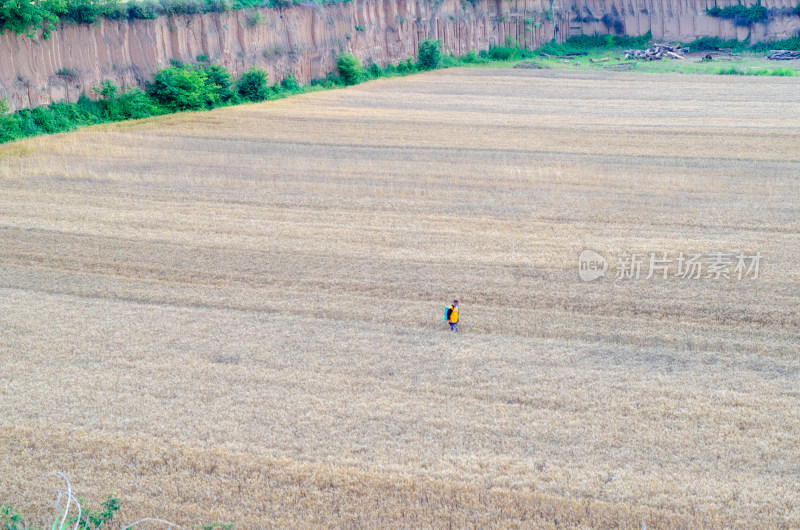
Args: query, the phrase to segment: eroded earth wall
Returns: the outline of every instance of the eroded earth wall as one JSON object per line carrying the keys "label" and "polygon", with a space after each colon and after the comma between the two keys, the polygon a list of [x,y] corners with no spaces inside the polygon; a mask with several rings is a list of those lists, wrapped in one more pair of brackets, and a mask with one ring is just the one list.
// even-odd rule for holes
{"label": "eroded earth wall", "polygon": [[[553,11],[549,0],[463,0],[356,0],[346,3],[323,6],[309,4],[280,9],[245,10],[189,16],[160,17],[154,20],[124,21],[103,20],[93,25],[67,25],[53,32],[48,40],[6,32],[0,36],[0,97],[5,97],[12,109],[37,106],[60,100],[75,101],[81,93],[92,95],[92,88],[107,78],[120,86],[144,85],[158,68],[168,66],[171,60],[192,61],[201,53],[225,66],[236,76],[254,65],[267,69],[272,83],[291,73],[303,83],[335,70],[336,56],[347,50],[367,64],[373,61],[381,65],[414,56],[420,39],[441,39],[445,49],[460,55],[471,49],[481,50],[505,41],[507,35],[530,49],[552,39],[556,23],[559,42],[573,35],[611,32],[638,35],[651,30],[654,38],[689,41],[704,35],[743,39],[749,35],[752,41],[786,38],[799,32],[800,17],[792,14],[794,0],[765,0],[761,3],[771,10],[770,23],[741,28],[729,21],[706,16],[705,9],[714,5],[714,0],[555,0]],[[717,5],[723,7],[737,0],[717,0]]]}

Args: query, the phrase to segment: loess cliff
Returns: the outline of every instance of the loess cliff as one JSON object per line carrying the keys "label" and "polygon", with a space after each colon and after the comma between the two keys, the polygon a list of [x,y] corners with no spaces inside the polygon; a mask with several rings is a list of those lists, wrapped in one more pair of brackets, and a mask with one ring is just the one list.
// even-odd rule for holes
{"label": "loess cliff", "polygon": [[[636,36],[651,31],[654,38],[688,41],[704,35],[760,41],[787,38],[800,31],[800,17],[790,14],[794,0],[767,0],[761,3],[773,13],[768,24],[756,24],[752,28],[735,26],[731,21],[707,16],[704,11],[715,4],[714,0],[592,0],[556,1],[552,13],[549,0],[510,0],[463,2],[456,0],[419,1],[401,0],[356,0],[346,3],[322,6],[310,4],[281,9],[246,10],[135,21],[102,21],[92,25],[67,25],[52,33],[49,40],[6,32],[0,36],[0,98],[5,97],[12,109],[37,106],[60,100],[75,101],[81,93],[92,95],[92,88],[107,78],[121,86],[144,85],[157,69],[168,65],[172,59],[191,62],[201,53],[225,66],[236,76],[252,66],[264,67],[274,83],[291,73],[303,83],[335,70],[336,56],[349,50],[366,64],[373,62],[383,65],[415,55],[419,40],[441,39],[444,49],[459,54],[503,43],[508,35],[530,49],[553,39],[555,23],[559,42],[574,35],[615,32]],[[734,4],[737,0],[718,0],[716,6]]]}

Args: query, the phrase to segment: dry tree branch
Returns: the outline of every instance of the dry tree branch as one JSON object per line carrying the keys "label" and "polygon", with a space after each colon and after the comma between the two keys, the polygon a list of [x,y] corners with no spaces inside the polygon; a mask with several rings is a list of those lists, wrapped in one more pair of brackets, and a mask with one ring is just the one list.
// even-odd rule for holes
{"label": "dry tree branch", "polygon": [[70,502],[72,499],[78,507],[78,516],[74,530],[77,530],[81,518],[82,510],[80,504],[71,491],[71,484],[67,476],[63,473],[57,471],[50,474],[60,475],[67,483],[67,490],[57,490],[58,494],[56,509],[59,506],[62,494],[67,494],[67,499],[64,514],[60,522],[57,527],[59,530],[63,527],[69,512]]}

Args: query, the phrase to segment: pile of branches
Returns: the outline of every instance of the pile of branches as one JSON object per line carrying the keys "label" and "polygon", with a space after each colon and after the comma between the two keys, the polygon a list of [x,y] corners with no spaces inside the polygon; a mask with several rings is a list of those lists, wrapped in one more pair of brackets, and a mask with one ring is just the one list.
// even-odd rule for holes
{"label": "pile of branches", "polygon": [[669,44],[654,44],[652,47],[645,50],[625,50],[625,59],[652,60],[660,60],[664,58],[680,59],[684,59],[685,49],[681,48],[679,45],[673,46]]}
{"label": "pile of branches", "polygon": [[800,51],[784,50],[770,50],[769,54],[767,55],[767,59],[774,60],[787,60],[800,59]]}

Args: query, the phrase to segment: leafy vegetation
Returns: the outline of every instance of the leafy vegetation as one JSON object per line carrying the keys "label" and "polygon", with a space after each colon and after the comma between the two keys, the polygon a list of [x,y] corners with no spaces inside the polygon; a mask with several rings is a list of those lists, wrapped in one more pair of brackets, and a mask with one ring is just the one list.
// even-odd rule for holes
{"label": "leafy vegetation", "polygon": [[349,53],[342,53],[337,60],[337,68],[339,71],[341,78],[345,85],[353,85],[359,83],[364,79],[366,72],[358,59]]}
{"label": "leafy vegetation", "polygon": [[683,45],[694,51],[710,51],[724,49],[728,49],[738,52],[748,51],[757,52],[765,52],[772,49],[800,50],[800,36],[777,41],[764,42],[760,42],[752,44],[747,40],[740,41],[735,39],[727,40],[716,37],[702,37]]}
{"label": "leafy vegetation", "polygon": [[562,43],[558,43],[550,42],[541,47],[540,52],[552,55],[564,55],[564,54],[584,51],[591,49],[626,48],[643,48],[648,46],[652,40],[652,33],[649,31],[641,36],[623,36],[606,34],[582,35],[573,37]]}
{"label": "leafy vegetation", "polygon": [[800,51],[800,36],[796,36],[791,38],[777,41],[765,42],[760,42],[749,46],[749,50],[757,52],[766,52],[772,49],[779,49]]}
{"label": "leafy vegetation", "polygon": [[269,93],[269,89],[267,85],[268,74],[261,68],[253,67],[242,75],[236,86],[237,93],[241,99],[245,101],[258,102],[267,99]]}
{"label": "leafy vegetation", "polygon": [[56,71],[56,75],[61,78],[68,82],[73,82],[77,79],[79,75],[77,71],[73,69],[67,68],[62,68]]}
{"label": "leafy vegetation", "polygon": [[[10,114],[8,103],[0,99],[0,143],[31,136],[68,131],[82,126],[133,119],[189,110],[206,110],[227,105],[276,99],[303,92],[347,86],[382,77],[404,75],[432,69],[529,59],[545,54],[560,56],[568,54],[592,52],[604,53],[608,50],[622,48],[639,48],[648,46],[652,38],[649,33],[636,37],[593,35],[574,37],[563,43],[549,43],[537,50],[527,50],[508,37],[504,46],[494,46],[479,53],[471,49],[463,58],[442,53],[439,41],[426,40],[420,43],[417,62],[410,58],[382,67],[374,62],[365,68],[356,57],[348,53],[341,54],[337,60],[338,73],[329,73],[325,78],[313,80],[303,87],[291,74],[269,87],[267,71],[256,67],[248,70],[234,83],[229,71],[201,55],[195,64],[176,63],[158,72],[145,91],[138,88],[120,89],[108,80],[94,89],[99,99],[93,100],[83,96],[75,103],[61,102],[33,109],[22,109]],[[751,44],[747,41],[728,41],[713,37],[705,37],[684,45],[695,51],[726,49],[761,52],[772,48],[800,50],[800,37],[775,42]],[[708,74],[792,76],[797,74],[790,68],[752,68],[748,70],[735,66],[720,68],[710,65],[701,71]],[[64,69],[57,74],[66,79],[78,74],[72,70]]]}
{"label": "leafy vegetation", "polygon": [[767,8],[761,5],[760,1],[756,4],[751,6],[735,5],[722,8],[715,6],[706,10],[706,14],[710,16],[732,20],[735,25],[740,26],[749,26],[753,24],[766,21],[768,17],[768,12]]}
{"label": "leafy vegetation", "polygon": [[511,39],[507,37],[505,46],[493,46],[479,54],[481,58],[497,61],[510,61],[528,59],[543,54],[560,56],[572,53],[585,52],[592,49],[603,49],[627,47],[646,47],[652,39],[651,33],[649,32],[643,35],[634,37],[620,36],[605,34],[584,35],[573,37],[562,43],[548,42],[537,50],[530,50],[522,47]]}
{"label": "leafy vegetation", "polygon": [[0,530],[15,530],[22,527],[23,523],[23,517],[17,512],[15,512],[11,506],[2,505],[0,508]]}
{"label": "leafy vegetation", "polygon": [[219,103],[218,93],[220,88],[211,81],[203,69],[178,66],[173,66],[162,70],[155,74],[153,82],[148,85],[147,92],[158,104],[171,111],[202,110],[211,108]]}
{"label": "leafy vegetation", "polygon": [[47,38],[59,20],[60,13],[56,10],[54,2],[49,1],[37,2],[33,0],[0,1],[0,33],[9,30],[18,33],[25,33],[32,38],[36,30],[42,29],[44,37]]}
{"label": "leafy vegetation", "polygon": [[438,40],[433,40],[427,39],[419,43],[418,48],[418,60],[417,65],[420,70],[430,70],[438,68],[441,62],[441,42]]}

